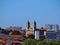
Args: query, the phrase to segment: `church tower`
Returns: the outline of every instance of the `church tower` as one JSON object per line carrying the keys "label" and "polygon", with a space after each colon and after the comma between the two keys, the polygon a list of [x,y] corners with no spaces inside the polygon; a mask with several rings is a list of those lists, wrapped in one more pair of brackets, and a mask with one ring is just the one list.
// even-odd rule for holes
{"label": "church tower", "polygon": [[32,25],[32,29],[35,30],[36,30],[36,21],[33,21]]}
{"label": "church tower", "polygon": [[30,26],[30,22],[28,20],[26,23],[26,30],[29,30]]}
{"label": "church tower", "polygon": [[32,29],[30,26],[30,22],[28,20],[26,23],[26,37],[28,37],[30,35],[34,35],[34,30],[36,30],[36,22],[34,20],[32,24]]}

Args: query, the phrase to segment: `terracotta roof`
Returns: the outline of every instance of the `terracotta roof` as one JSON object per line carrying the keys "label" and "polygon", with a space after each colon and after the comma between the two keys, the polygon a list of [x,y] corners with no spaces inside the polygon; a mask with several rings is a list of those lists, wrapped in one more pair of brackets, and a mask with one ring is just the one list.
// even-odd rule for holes
{"label": "terracotta roof", "polygon": [[21,43],[18,41],[13,41],[13,43]]}
{"label": "terracotta roof", "polygon": [[35,30],[41,30],[46,31],[48,29],[46,28],[38,28]]}
{"label": "terracotta roof", "polygon": [[0,39],[0,43],[6,44],[5,43],[6,41],[2,39],[1,41]]}
{"label": "terracotta roof", "polygon": [[22,35],[11,35],[11,37],[16,38],[22,38]]}

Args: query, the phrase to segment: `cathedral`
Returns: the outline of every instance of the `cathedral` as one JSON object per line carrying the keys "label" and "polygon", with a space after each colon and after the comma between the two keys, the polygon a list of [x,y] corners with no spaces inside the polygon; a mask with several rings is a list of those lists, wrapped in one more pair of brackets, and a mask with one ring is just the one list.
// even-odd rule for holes
{"label": "cathedral", "polygon": [[33,21],[32,24],[32,29],[30,26],[30,22],[28,20],[26,23],[26,37],[27,37],[32,34],[33,36],[34,34],[35,29],[36,31],[36,21]]}

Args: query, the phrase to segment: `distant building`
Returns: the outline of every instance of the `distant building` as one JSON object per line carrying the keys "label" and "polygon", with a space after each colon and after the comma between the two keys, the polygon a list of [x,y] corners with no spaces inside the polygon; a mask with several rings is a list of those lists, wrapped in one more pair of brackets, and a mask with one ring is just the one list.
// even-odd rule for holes
{"label": "distant building", "polygon": [[28,20],[26,23],[26,36],[27,38],[30,34],[34,35],[34,30],[36,30],[36,24],[35,20],[32,24],[32,29],[30,26],[30,22]]}
{"label": "distant building", "polygon": [[56,33],[59,29],[59,25],[57,24],[45,24],[45,27],[49,29],[46,31],[56,31]]}
{"label": "distant building", "polygon": [[60,40],[60,29],[57,33],[57,40]]}
{"label": "distant building", "polygon": [[45,38],[51,40],[57,40],[57,32],[53,31],[46,31],[46,35]]}
{"label": "distant building", "polygon": [[10,30],[14,31],[15,30],[19,31],[22,30],[22,27],[16,26],[9,26],[11,27],[7,27],[3,28],[6,30]]}
{"label": "distant building", "polygon": [[46,31],[46,36],[45,37],[46,39],[55,40],[59,40],[60,38],[60,33],[59,35],[60,31],[59,33],[60,29],[59,31],[59,25],[57,24],[46,24],[45,27],[49,29]]}

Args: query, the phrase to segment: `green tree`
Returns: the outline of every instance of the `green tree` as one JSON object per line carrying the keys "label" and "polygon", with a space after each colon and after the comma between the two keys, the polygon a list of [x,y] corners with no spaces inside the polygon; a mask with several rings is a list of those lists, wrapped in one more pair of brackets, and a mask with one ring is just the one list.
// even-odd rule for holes
{"label": "green tree", "polygon": [[43,41],[40,41],[36,44],[39,45],[45,45]]}
{"label": "green tree", "polygon": [[60,45],[60,41],[52,41],[47,39],[43,40],[39,40],[31,39],[27,39],[21,44],[24,45]]}
{"label": "green tree", "polygon": [[27,39],[21,44],[24,45],[36,45],[38,41],[34,39]]}
{"label": "green tree", "polygon": [[53,45],[53,41],[51,41],[47,39],[46,40],[40,41],[36,44],[38,45]]}
{"label": "green tree", "polygon": [[44,44],[49,45],[53,45],[54,42],[50,40],[47,39],[43,41],[46,43]]}
{"label": "green tree", "polygon": [[60,45],[60,41],[56,41],[55,40],[54,45]]}

